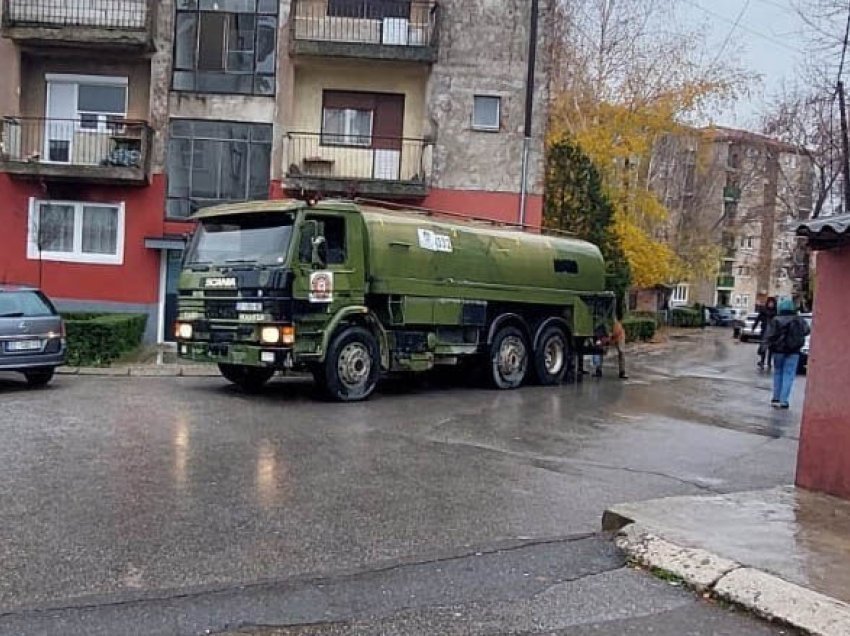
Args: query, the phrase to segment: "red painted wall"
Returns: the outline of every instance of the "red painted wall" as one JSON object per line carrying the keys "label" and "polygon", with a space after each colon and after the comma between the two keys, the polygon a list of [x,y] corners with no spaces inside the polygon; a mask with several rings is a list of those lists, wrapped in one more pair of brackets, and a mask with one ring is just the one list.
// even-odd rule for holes
{"label": "red painted wall", "polygon": [[[163,213],[165,197],[165,178],[157,174],[149,187],[108,186],[72,184],[52,184],[47,188],[37,181],[13,179],[7,174],[0,172],[0,221],[2,228],[0,235],[0,281],[24,283],[39,285],[52,297],[66,299],[152,304],[158,301],[160,252],[145,248],[144,237],[162,235],[164,231]],[[108,203],[125,202],[125,233],[124,264],[120,266],[55,262],[30,260],[26,257],[29,197]]]}
{"label": "red painted wall", "polygon": [[821,252],[817,256],[817,274],[812,340],[797,469],[797,486],[850,499],[850,382],[850,365],[848,361],[847,328],[850,317],[850,295],[846,292],[850,280],[850,247]]}

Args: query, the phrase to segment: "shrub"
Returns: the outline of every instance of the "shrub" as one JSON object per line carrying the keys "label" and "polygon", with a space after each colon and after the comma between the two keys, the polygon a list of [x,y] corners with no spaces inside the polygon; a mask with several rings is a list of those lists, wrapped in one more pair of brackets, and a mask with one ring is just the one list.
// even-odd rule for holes
{"label": "shrub", "polygon": [[67,335],[67,364],[74,366],[104,366],[119,358],[123,354],[137,348],[141,343],[146,324],[147,316],[140,314],[106,314],[70,313],[64,315]]}
{"label": "shrub", "polygon": [[641,341],[647,341],[653,338],[656,332],[656,320],[653,318],[634,316],[627,316],[622,322],[628,342]]}
{"label": "shrub", "polygon": [[690,328],[698,328],[702,326],[703,317],[702,312],[694,309],[686,308],[681,308],[671,309],[669,325],[673,327]]}

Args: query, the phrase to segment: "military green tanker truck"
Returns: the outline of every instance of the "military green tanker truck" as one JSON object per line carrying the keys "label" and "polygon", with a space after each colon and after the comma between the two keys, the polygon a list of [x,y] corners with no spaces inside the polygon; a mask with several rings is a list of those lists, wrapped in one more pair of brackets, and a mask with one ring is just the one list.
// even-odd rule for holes
{"label": "military green tanker truck", "polygon": [[604,291],[605,267],[597,246],[579,240],[545,235],[475,220],[452,220],[438,214],[373,207],[350,201],[305,202],[286,200],[227,205],[206,209],[195,215],[198,225],[186,253],[179,285],[179,313],[175,329],[180,357],[217,363],[224,377],[247,390],[257,390],[278,371],[307,369],[331,400],[360,401],[372,394],[381,374],[427,371],[437,367],[467,365],[482,371],[494,388],[513,389],[531,380],[544,385],[558,385],[598,323],[611,319],[614,296]]}

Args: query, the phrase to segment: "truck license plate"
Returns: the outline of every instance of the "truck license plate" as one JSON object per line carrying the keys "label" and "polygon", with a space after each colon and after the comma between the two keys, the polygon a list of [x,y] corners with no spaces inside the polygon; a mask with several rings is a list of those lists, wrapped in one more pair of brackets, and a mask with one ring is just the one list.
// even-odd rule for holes
{"label": "truck license plate", "polygon": [[39,350],[41,349],[41,342],[37,339],[26,339],[28,340],[7,341],[5,345],[5,350],[8,352],[15,352]]}

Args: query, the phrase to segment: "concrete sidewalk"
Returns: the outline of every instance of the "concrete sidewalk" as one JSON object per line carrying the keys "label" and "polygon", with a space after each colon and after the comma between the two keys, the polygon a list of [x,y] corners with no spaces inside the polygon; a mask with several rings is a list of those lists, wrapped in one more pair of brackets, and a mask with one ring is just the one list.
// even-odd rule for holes
{"label": "concrete sidewalk", "polygon": [[812,634],[828,636],[850,635],[850,502],[789,487],[768,490],[710,496],[676,497],[619,505],[605,511],[603,529],[617,533],[616,543],[636,562],[646,567],[675,575],[696,589],[742,606],[767,618],[781,621]]}

